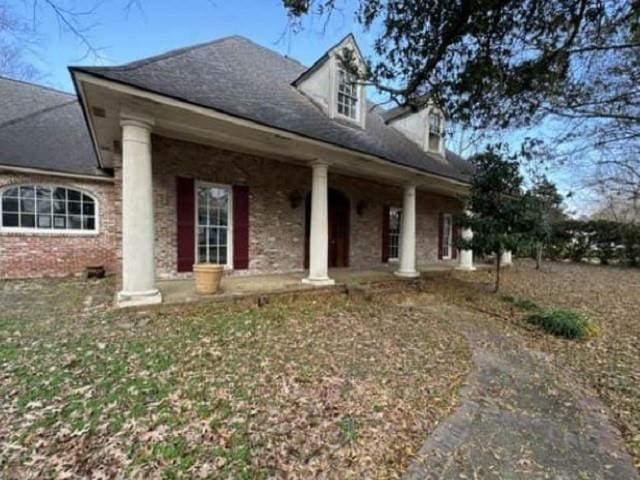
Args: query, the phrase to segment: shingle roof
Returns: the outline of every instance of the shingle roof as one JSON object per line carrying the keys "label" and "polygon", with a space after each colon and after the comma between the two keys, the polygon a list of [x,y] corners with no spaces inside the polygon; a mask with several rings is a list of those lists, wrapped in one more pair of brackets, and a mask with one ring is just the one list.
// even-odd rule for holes
{"label": "shingle roof", "polygon": [[97,169],[98,163],[80,105],[74,95],[23,82],[0,77],[0,165],[49,170],[68,173],[106,176]]}
{"label": "shingle roof", "polygon": [[291,84],[307,69],[303,65],[242,37],[232,36],[207,43],[177,50],[158,56],[115,67],[72,67],[72,71],[81,71],[209,108],[266,125],[382,158],[394,163],[461,180],[468,180],[469,163],[451,152],[447,152],[446,161],[429,155],[399,132],[384,122],[384,109],[374,107],[367,112],[366,130],[330,118]]}

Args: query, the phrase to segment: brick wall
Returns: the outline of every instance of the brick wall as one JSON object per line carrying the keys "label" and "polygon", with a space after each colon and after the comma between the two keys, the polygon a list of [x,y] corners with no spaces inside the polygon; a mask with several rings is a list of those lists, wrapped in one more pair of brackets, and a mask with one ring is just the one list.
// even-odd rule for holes
{"label": "brick wall", "polygon": [[[250,186],[250,270],[236,273],[270,273],[303,270],[304,250],[304,203],[293,209],[289,197],[292,191],[297,190],[305,197],[311,186],[311,168],[280,162],[270,159],[154,136],[153,141],[153,171],[156,229],[156,272],[160,278],[174,278],[180,276],[177,272],[176,176],[192,177],[198,180],[229,185],[240,183]],[[351,207],[350,266],[362,268],[381,265],[382,221],[383,205],[402,207],[402,189],[337,174],[329,170],[329,186],[339,190],[349,197]],[[459,211],[459,203],[454,199],[417,192],[417,263],[422,264],[437,261],[438,215],[440,211],[453,213]],[[364,207],[358,214],[358,203]]]}
{"label": "brick wall", "polygon": [[80,189],[95,196],[99,203],[99,230],[97,234],[75,234],[61,232],[41,233],[10,233],[0,231],[0,278],[18,278],[52,276],[62,276],[81,273],[87,265],[102,265],[110,272],[116,271],[116,246],[119,236],[119,218],[116,214],[116,202],[113,184],[106,182],[74,179],[55,176],[7,173],[0,173],[0,189],[6,186],[16,184],[46,184]]}

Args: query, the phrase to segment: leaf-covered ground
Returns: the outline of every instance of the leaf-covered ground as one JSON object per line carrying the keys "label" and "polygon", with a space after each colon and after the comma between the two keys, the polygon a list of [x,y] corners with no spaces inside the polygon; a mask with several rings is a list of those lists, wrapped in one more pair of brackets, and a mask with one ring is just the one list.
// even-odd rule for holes
{"label": "leaf-covered ground", "polygon": [[303,299],[295,302],[276,300],[261,308],[251,305],[205,305],[134,313],[106,311],[114,290],[110,281],[51,280],[26,282],[8,281],[0,284],[0,478],[268,478],[395,478],[404,471],[430,431],[452,409],[458,387],[469,371],[469,347],[453,321],[443,321],[379,297],[371,302],[351,302],[342,296]]}
{"label": "leaf-covered ground", "polygon": [[[530,348],[547,352],[557,368],[567,370],[567,375],[582,383],[604,401],[610,418],[622,434],[638,469],[640,469],[640,270],[592,265],[548,263],[540,270],[535,270],[531,262],[521,261],[514,268],[504,271],[502,292],[497,295],[490,293],[494,272],[457,273],[451,281],[435,284],[432,290],[438,301],[454,303],[478,314],[488,314],[495,319],[497,327],[516,334]],[[600,327],[600,335],[585,341],[568,340],[552,336],[525,322],[526,309],[532,302],[542,307],[563,307],[575,309],[583,313]]]}

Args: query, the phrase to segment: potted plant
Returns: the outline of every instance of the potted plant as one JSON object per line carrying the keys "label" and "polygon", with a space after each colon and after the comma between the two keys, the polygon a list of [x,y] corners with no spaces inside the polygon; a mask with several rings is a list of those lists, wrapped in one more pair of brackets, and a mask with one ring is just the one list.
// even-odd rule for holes
{"label": "potted plant", "polygon": [[201,294],[213,294],[219,292],[220,284],[224,271],[224,266],[222,265],[210,263],[198,263],[193,265],[196,293]]}

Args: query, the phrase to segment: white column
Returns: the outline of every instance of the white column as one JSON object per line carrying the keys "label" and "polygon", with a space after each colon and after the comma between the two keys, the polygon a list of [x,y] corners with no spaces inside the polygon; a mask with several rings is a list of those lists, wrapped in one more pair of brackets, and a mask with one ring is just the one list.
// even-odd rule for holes
{"label": "white column", "polygon": [[309,258],[309,273],[307,278],[303,279],[303,282],[314,285],[332,285],[336,282],[328,276],[328,163],[321,161],[317,161],[312,164],[312,176],[311,210],[310,229]]}
{"label": "white column", "polygon": [[122,133],[122,289],[118,295],[118,306],[130,306],[161,303],[161,295],[155,286],[154,229],[154,216],[151,155],[151,132],[153,123],[152,119],[123,117],[121,121]]}
{"label": "white column", "polygon": [[416,229],[415,225],[416,221],[416,193],[415,184],[405,185],[402,215],[402,222],[400,234],[399,270],[394,273],[398,276],[412,278],[418,277],[419,273],[416,270],[416,257],[415,235]]}
{"label": "white column", "polygon": [[[476,269],[473,263],[473,251],[470,249],[466,250],[460,250],[459,255],[459,264],[457,268],[459,270],[472,271]],[[469,228],[463,228],[461,231],[461,236],[463,240],[470,241],[473,239],[473,231]]]}
{"label": "white column", "polygon": [[508,267],[512,266],[513,262],[512,261],[512,252],[510,251],[504,251],[501,255],[500,261],[500,265],[503,267]]}

